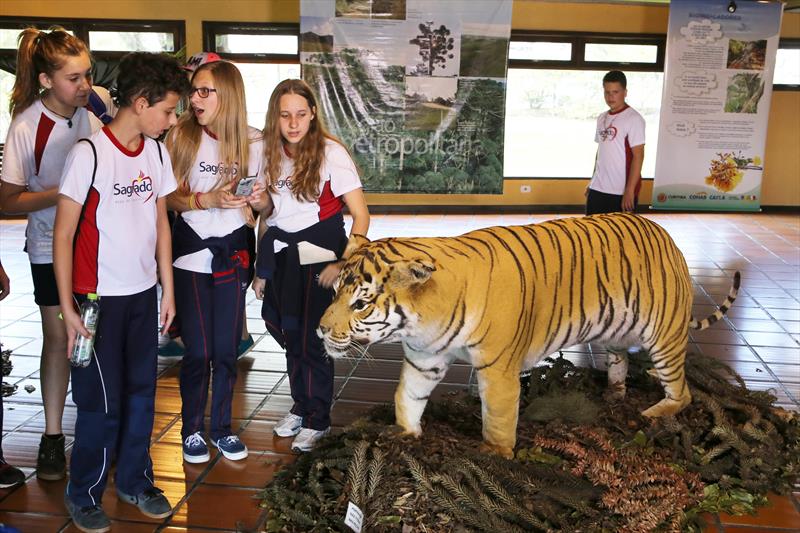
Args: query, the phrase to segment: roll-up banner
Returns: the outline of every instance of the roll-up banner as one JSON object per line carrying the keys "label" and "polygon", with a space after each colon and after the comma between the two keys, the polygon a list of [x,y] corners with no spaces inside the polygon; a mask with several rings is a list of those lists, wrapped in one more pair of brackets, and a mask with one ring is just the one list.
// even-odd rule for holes
{"label": "roll-up banner", "polygon": [[782,2],[769,2],[714,0],[671,0],[664,80],[652,206],[657,209],[738,210],[752,211],[760,209],[761,187],[772,84],[783,9]]}
{"label": "roll-up banner", "polygon": [[342,140],[350,150],[360,170],[366,191],[390,193],[502,193],[506,73],[512,9],[512,0],[300,0],[300,55],[303,76],[318,95],[321,113],[331,132]]}

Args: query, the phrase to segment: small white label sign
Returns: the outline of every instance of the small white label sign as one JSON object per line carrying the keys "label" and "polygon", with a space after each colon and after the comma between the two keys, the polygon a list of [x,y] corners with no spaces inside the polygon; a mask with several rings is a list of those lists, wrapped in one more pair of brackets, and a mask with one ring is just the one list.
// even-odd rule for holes
{"label": "small white label sign", "polygon": [[348,506],[344,522],[348,526],[356,533],[361,533],[362,529],[363,519],[363,512],[352,502],[348,502]]}

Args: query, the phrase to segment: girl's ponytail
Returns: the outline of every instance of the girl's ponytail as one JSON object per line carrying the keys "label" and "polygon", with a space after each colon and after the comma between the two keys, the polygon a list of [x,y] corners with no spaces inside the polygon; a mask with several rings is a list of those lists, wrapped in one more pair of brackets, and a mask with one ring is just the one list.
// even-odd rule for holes
{"label": "girl's ponytail", "polygon": [[39,74],[43,72],[50,76],[64,65],[64,56],[77,56],[83,53],[89,53],[85,44],[79,39],[68,33],[62,27],[53,27],[47,32],[30,27],[22,31],[18,38],[18,47],[16,67],[16,77],[10,101],[9,108],[12,118],[26,109],[38,98],[40,93]]}
{"label": "girl's ponytail", "polygon": [[31,105],[39,93],[38,75],[34,66],[34,55],[40,41],[41,31],[35,28],[27,28],[18,36],[18,48],[16,66],[16,77],[9,105],[9,110],[13,118],[17,114]]}

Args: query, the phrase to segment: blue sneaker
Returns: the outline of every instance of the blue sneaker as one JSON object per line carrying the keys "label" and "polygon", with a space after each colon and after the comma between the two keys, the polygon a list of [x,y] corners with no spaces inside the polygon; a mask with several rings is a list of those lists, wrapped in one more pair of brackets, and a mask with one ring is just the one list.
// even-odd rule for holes
{"label": "blue sneaker", "polygon": [[172,507],[168,500],[163,496],[163,491],[156,487],[152,487],[135,496],[126,494],[117,489],[118,498],[122,501],[137,506],[144,515],[154,518],[164,518],[172,514]]}
{"label": "blue sneaker", "polygon": [[253,347],[254,343],[254,340],[251,334],[245,339],[241,339],[238,345],[237,350],[237,360],[243,357],[249,349]]}
{"label": "blue sneaker", "polygon": [[111,524],[107,516],[99,505],[83,507],[77,507],[65,493],[64,502],[66,507],[75,527],[81,531],[88,533],[104,533],[110,530]]}
{"label": "blue sneaker", "polygon": [[209,461],[210,455],[208,447],[200,432],[195,432],[186,438],[183,443],[183,457],[186,462],[195,464]]}
{"label": "blue sneaker", "polygon": [[235,461],[245,459],[248,455],[248,449],[236,435],[229,435],[214,441],[212,438],[212,444],[218,448],[225,458]]}

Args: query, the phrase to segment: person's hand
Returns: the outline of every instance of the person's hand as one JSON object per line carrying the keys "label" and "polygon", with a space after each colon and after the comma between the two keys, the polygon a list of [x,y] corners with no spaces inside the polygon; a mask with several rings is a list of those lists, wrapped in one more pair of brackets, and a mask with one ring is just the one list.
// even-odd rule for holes
{"label": "person's hand", "polygon": [[344,263],[343,260],[328,264],[319,275],[319,285],[326,288],[331,288],[341,272]]}
{"label": "person's hand", "polygon": [[236,196],[232,191],[234,184],[207,193],[201,193],[200,202],[205,209],[214,208],[233,209],[245,207],[248,202],[247,197]]}
{"label": "person's hand", "polygon": [[626,191],[623,196],[621,207],[623,212],[634,212],[634,204],[635,196],[634,192],[630,192]]}
{"label": "person's hand", "polygon": [[8,296],[10,292],[10,280],[2,266],[0,266],[0,300],[2,300]]}
{"label": "person's hand", "polygon": [[250,195],[246,197],[248,204],[254,209],[259,212],[265,209],[268,205],[268,197],[264,185],[258,182],[256,182]]}
{"label": "person's hand", "polygon": [[264,296],[265,289],[266,283],[265,279],[255,276],[252,283],[252,287],[255,293],[256,298],[259,300],[263,300]]}
{"label": "person's hand", "polygon": [[163,333],[167,331],[171,325],[176,315],[176,308],[173,296],[165,291],[162,295],[160,307],[160,318],[159,316],[160,333]]}
{"label": "person's hand", "polygon": [[62,307],[62,317],[65,327],[67,335],[67,344],[66,357],[70,360],[75,344],[78,333],[85,338],[89,338],[93,335],[84,327],[80,316],[72,307],[66,308]]}
{"label": "person's hand", "polygon": [[588,198],[589,192],[589,186],[587,185],[584,191],[584,194],[585,198]]}

